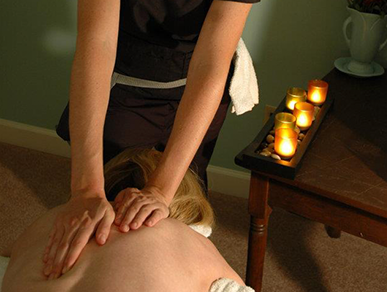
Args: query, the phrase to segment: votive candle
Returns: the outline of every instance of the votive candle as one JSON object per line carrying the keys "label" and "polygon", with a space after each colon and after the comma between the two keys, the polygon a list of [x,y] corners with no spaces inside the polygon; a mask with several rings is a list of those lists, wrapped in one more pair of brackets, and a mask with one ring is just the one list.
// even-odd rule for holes
{"label": "votive candle", "polygon": [[289,128],[294,129],[295,127],[296,117],[293,115],[289,113],[282,112],[275,115],[275,124],[274,128],[276,129],[281,128]]}
{"label": "votive candle", "polygon": [[314,111],[314,106],[311,104],[307,102],[298,102],[300,103],[296,103],[294,108],[293,115],[295,116],[296,120],[296,125],[301,129],[299,130],[304,130],[308,129],[311,125],[313,121]]}
{"label": "votive candle", "polygon": [[320,105],[324,103],[326,99],[328,88],[328,83],[322,80],[314,79],[316,80],[310,80],[308,84],[308,98],[307,96],[308,101],[309,101],[315,105]]}
{"label": "votive candle", "polygon": [[302,88],[292,87],[287,90],[286,105],[287,108],[291,110],[294,110],[294,105],[298,102],[305,102],[306,100],[306,91],[303,89]]}
{"label": "votive candle", "polygon": [[293,157],[297,148],[298,143],[297,142],[297,136],[298,138],[297,132],[292,129],[288,128],[280,128],[276,130],[275,131],[275,143],[274,148],[276,153],[282,157],[283,159],[287,159]]}

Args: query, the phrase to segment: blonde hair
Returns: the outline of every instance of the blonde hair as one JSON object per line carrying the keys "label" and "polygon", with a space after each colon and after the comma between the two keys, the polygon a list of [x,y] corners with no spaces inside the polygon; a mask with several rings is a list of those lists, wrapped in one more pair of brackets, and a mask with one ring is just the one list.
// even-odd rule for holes
{"label": "blonde hair", "polygon": [[[128,148],[108,162],[104,167],[105,183],[105,190],[108,197],[115,196],[123,189],[128,187],[142,189],[147,182],[150,175],[155,169],[161,159],[162,153],[156,150],[137,148],[133,149]],[[169,217],[176,219],[188,225],[200,225],[213,226],[214,222],[214,216],[212,208],[204,194],[200,179],[194,171],[188,169],[169,207],[170,213]]]}

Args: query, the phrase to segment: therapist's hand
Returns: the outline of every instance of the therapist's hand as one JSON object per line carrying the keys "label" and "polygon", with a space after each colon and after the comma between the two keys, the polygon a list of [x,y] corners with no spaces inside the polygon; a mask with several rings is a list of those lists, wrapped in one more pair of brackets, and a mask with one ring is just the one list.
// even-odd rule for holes
{"label": "therapist's hand", "polygon": [[73,193],[71,199],[63,206],[63,210],[57,215],[53,228],[50,234],[49,240],[44,253],[43,261],[45,262],[44,273],[49,279],[58,278],[61,274],[66,272],[71,269],[89,240],[96,230],[95,236],[97,244],[104,245],[110,233],[111,226],[115,217],[115,213],[112,206],[108,201],[103,190],[88,190]]}
{"label": "therapist's hand", "polygon": [[127,188],[121,191],[114,200],[115,205],[114,208],[116,212],[115,224],[119,226],[120,231],[127,232],[132,229],[133,230],[137,229],[143,225],[143,224],[149,227],[153,226],[163,219],[169,216],[169,207],[170,202],[165,199],[165,198],[157,188],[153,187],[146,187],[140,190],[136,188]]}

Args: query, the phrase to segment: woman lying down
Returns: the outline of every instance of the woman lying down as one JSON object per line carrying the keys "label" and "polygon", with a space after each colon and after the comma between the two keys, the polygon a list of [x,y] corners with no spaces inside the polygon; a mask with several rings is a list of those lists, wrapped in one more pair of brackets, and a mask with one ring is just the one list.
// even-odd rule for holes
{"label": "woman lying down", "polygon": [[[242,280],[227,263],[210,240],[192,229],[196,226],[211,226],[213,222],[213,212],[202,191],[196,176],[192,171],[188,170],[170,206],[170,217],[161,221],[153,227],[141,227],[137,230],[125,233],[119,232],[119,227],[113,224],[109,238],[105,245],[100,246],[93,240],[89,240],[81,255],[73,267],[59,278],[50,280],[43,274],[43,264],[42,257],[52,225],[61,206],[56,207],[34,222],[18,239],[13,248],[10,261],[3,280],[2,292],[18,292],[22,291],[37,292],[55,291],[66,292],[110,291],[121,292],[202,292],[206,291],[217,292],[252,292],[251,288],[245,286]],[[109,162],[105,167],[105,178],[107,193],[116,192],[129,186],[141,189],[150,173],[154,170],[161,156],[160,152],[147,149],[128,149]]]}

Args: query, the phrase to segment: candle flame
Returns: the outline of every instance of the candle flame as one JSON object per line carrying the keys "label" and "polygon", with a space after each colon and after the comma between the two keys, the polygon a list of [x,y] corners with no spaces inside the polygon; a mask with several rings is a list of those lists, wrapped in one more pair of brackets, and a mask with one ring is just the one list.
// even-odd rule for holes
{"label": "candle flame", "polygon": [[321,95],[319,91],[317,90],[316,90],[312,93],[311,98],[311,100],[314,102],[320,102],[321,100]]}
{"label": "candle flame", "polygon": [[306,114],[301,113],[297,118],[297,125],[303,127],[309,126],[309,123],[308,118]]}
{"label": "candle flame", "polygon": [[290,156],[294,154],[295,150],[291,142],[289,141],[284,140],[283,142],[282,140],[279,146],[279,152],[280,156],[281,154],[285,156]]}

